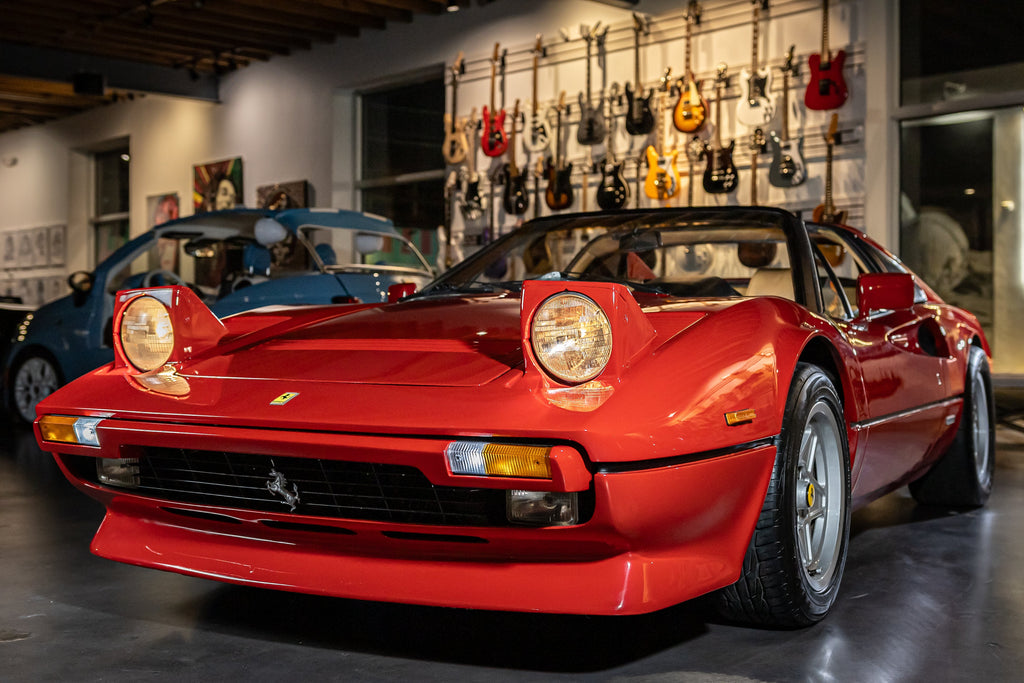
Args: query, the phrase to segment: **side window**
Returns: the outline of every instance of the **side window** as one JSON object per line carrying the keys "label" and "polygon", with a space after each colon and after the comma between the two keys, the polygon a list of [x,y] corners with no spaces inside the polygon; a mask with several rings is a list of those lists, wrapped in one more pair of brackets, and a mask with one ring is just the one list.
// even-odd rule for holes
{"label": "side window", "polygon": [[[821,244],[815,251],[816,268],[821,289],[824,306],[823,312],[831,318],[847,320],[856,316],[856,307],[851,305],[851,301],[848,297],[847,288],[831,266],[831,261],[835,258],[836,251],[830,247],[839,246],[832,244]],[[854,297],[856,293],[856,277],[853,281]]]}

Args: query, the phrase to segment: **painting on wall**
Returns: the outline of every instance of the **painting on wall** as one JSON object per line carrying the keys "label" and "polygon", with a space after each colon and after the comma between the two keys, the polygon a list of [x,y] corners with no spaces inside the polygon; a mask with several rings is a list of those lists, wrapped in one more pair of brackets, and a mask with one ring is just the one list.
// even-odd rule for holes
{"label": "painting on wall", "polygon": [[195,213],[234,208],[243,203],[243,189],[242,160],[240,156],[232,159],[194,166],[193,202]]}
{"label": "painting on wall", "polygon": [[305,180],[276,183],[262,186],[257,189],[257,204],[258,208],[279,209],[304,208],[309,206],[309,182]]}
{"label": "painting on wall", "polygon": [[54,267],[64,266],[65,262],[65,241],[66,225],[54,225],[45,229],[48,255],[48,265]]}
{"label": "painting on wall", "polygon": [[[180,214],[179,197],[177,193],[164,193],[147,197],[147,211],[148,221],[147,228],[151,229],[166,222],[179,218]],[[158,238],[156,250],[150,253],[149,266],[150,270],[159,269],[177,272],[178,262],[178,241],[174,239]]]}

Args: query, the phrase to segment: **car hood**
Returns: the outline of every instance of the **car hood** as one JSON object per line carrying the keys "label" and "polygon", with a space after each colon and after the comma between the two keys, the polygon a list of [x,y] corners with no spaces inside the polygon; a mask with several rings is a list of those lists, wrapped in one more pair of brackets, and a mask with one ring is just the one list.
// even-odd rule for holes
{"label": "car hood", "polygon": [[188,374],[269,379],[315,380],[325,382],[427,386],[477,386],[491,381],[524,362],[520,334],[520,303],[518,298],[498,295],[481,297],[451,297],[417,300],[364,309],[311,323],[275,336],[226,356],[196,363]]}

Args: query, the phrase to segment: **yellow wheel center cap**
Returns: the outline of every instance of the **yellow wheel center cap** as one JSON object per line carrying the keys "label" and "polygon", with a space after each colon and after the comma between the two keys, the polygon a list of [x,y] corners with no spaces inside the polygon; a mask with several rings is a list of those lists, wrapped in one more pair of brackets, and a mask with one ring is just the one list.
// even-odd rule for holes
{"label": "yellow wheel center cap", "polygon": [[806,495],[807,507],[813,507],[814,500],[815,496],[815,489],[813,484],[808,484]]}

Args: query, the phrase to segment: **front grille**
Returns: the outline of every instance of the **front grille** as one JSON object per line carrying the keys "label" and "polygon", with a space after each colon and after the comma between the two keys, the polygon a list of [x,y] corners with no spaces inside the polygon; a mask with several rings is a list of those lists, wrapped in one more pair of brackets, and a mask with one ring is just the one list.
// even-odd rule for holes
{"label": "front grille", "polygon": [[133,491],[164,500],[281,513],[292,512],[283,496],[267,490],[274,470],[284,476],[289,494],[297,487],[299,499],[293,514],[402,523],[457,526],[484,526],[505,525],[504,490],[434,486],[418,469],[408,466],[168,448],[146,448],[140,459],[140,486]]}

